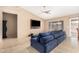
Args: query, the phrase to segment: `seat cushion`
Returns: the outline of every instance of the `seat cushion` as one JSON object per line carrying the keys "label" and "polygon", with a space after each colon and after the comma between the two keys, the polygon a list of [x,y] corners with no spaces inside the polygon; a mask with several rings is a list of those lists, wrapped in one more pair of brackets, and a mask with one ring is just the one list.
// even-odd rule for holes
{"label": "seat cushion", "polygon": [[41,37],[40,39],[40,43],[45,44],[50,41],[55,39],[54,38],[52,35],[48,35],[50,36]]}

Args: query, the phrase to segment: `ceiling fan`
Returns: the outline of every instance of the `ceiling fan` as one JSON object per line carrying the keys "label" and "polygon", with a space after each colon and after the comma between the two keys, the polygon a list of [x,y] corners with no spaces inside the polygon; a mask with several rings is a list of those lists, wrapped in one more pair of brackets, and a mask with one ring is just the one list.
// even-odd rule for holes
{"label": "ceiling fan", "polygon": [[47,14],[52,14],[50,12],[52,11],[45,6],[41,7],[43,8],[41,11],[42,13]]}

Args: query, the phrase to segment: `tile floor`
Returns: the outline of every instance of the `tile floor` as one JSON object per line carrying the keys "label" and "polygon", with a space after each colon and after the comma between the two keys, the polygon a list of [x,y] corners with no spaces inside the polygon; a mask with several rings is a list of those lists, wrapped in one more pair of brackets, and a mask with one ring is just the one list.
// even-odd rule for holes
{"label": "tile floor", "polygon": [[[17,40],[13,41],[17,44],[13,45],[12,47],[12,43],[10,43],[11,40],[7,43],[5,40],[6,43],[4,44],[2,49],[0,49],[0,52],[3,53],[40,53],[38,51],[30,46],[30,41],[26,40],[26,41],[22,43],[18,42],[21,44],[19,44],[16,42],[15,41]],[[60,44],[53,50],[49,53],[79,53],[79,42],[77,47],[73,47],[69,38],[68,38],[65,40]],[[8,46],[7,48],[6,46],[8,43]],[[10,47],[9,45],[10,45],[11,45]]]}

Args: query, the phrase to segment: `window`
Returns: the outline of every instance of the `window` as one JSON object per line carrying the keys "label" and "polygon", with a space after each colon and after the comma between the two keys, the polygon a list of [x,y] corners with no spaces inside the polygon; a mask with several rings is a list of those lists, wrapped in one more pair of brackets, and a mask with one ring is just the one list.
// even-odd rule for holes
{"label": "window", "polygon": [[63,30],[63,21],[55,21],[53,22],[49,22],[49,29],[50,31],[54,31]]}

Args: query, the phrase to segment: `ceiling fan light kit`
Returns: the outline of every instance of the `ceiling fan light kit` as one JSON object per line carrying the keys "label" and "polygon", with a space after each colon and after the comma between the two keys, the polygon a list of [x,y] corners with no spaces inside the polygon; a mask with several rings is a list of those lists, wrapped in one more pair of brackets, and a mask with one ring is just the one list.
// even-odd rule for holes
{"label": "ceiling fan light kit", "polygon": [[41,7],[43,8],[41,12],[46,14],[50,14],[51,10],[49,9],[45,6]]}

